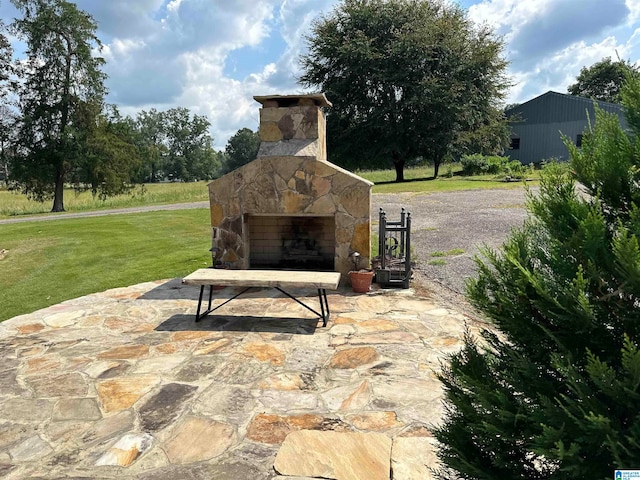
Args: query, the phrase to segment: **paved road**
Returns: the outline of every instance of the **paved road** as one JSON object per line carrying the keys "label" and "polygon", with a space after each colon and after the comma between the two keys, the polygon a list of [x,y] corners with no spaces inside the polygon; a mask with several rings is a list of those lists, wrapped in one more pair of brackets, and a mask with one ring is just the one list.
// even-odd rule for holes
{"label": "paved road", "polygon": [[34,216],[27,216],[0,220],[0,224],[22,223],[24,222],[57,220],[73,218],[80,218],[102,216],[118,214],[139,213],[144,212],[166,210],[179,210],[186,209],[209,208],[209,201],[197,202],[175,204],[146,206],[115,209],[82,212],[49,214]]}

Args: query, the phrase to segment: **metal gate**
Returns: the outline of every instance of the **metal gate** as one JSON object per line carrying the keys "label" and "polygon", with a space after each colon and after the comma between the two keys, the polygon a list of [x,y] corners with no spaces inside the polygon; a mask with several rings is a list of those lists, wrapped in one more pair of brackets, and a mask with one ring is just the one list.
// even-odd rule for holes
{"label": "metal gate", "polygon": [[409,282],[412,274],[411,267],[411,245],[410,241],[411,223],[411,214],[402,208],[399,221],[393,222],[387,220],[385,211],[380,207],[379,216],[379,256],[374,259],[374,266],[376,274],[376,282],[382,286],[393,286],[405,288],[409,288]]}

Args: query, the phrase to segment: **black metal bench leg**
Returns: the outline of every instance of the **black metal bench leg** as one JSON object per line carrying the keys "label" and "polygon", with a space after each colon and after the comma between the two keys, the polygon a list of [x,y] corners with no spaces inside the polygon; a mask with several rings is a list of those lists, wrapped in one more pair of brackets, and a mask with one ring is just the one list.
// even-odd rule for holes
{"label": "black metal bench leg", "polygon": [[318,295],[320,303],[322,315],[323,322],[323,326],[327,326],[327,321],[330,317],[330,314],[328,300],[326,294],[326,289],[318,289]]}
{"label": "black metal bench leg", "polygon": [[[320,317],[323,321],[323,326],[326,327],[327,321],[330,317],[330,312],[326,289],[318,289],[318,296],[320,304],[320,308],[321,312],[318,312],[292,295],[278,287],[273,287],[285,295]],[[195,322],[198,322],[207,315],[223,306],[252,288],[253,287],[248,287],[216,307],[211,309],[213,286],[209,286],[209,291],[208,306],[206,310],[201,313],[205,285],[201,285]]]}
{"label": "black metal bench leg", "polygon": [[[323,289],[323,295],[325,303],[326,311],[326,319],[328,320],[330,317],[330,313],[329,304],[327,296],[326,289]],[[325,322],[325,327],[326,325],[326,320]]]}
{"label": "black metal bench leg", "polygon": [[323,326],[326,326],[326,319],[325,308],[323,299],[322,294],[322,289],[318,289],[318,297],[319,299],[323,322]]}
{"label": "black metal bench leg", "polygon": [[243,290],[234,296],[228,299],[224,302],[214,308],[211,308],[212,298],[213,286],[210,286],[208,307],[206,311],[200,313],[204,284],[201,288],[200,299],[199,298],[198,310],[196,316],[196,322],[213,312],[217,310],[244,293],[253,287],[248,287]]}
{"label": "black metal bench leg", "polygon": [[213,286],[212,284],[209,288],[209,293],[208,306],[207,310],[210,311],[211,311],[212,295],[213,290]]}
{"label": "black metal bench leg", "polygon": [[[323,320],[323,326],[326,326],[326,320],[327,316],[324,312],[325,306],[323,302],[321,297],[320,300],[322,313],[318,312],[292,295],[285,291],[279,287],[275,286],[274,288],[293,300],[302,306],[316,315]],[[326,292],[325,294],[325,300],[326,298]],[[321,288],[318,292],[320,293]],[[327,309],[328,311],[328,306]]]}
{"label": "black metal bench leg", "polygon": [[212,311],[211,307],[212,301],[213,285],[209,286],[209,290],[208,305],[207,310],[201,314],[201,309],[204,289],[206,285],[202,285],[200,291],[197,311],[196,316],[196,322],[198,322]]}
{"label": "black metal bench leg", "polygon": [[[206,287],[203,285],[201,285],[199,296],[198,304],[195,321],[198,323],[201,318],[200,314],[204,289]],[[211,297],[210,296],[209,302],[211,301]]]}

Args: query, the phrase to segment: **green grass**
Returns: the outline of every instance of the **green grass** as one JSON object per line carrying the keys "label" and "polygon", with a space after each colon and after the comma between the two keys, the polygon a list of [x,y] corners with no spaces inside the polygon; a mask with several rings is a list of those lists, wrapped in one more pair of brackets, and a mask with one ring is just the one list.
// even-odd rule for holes
{"label": "green grass", "polygon": [[[394,169],[388,169],[384,170],[376,170],[372,171],[362,170],[356,170],[354,173],[374,183],[389,182],[394,182],[396,177],[396,173]],[[422,166],[418,167],[406,168],[404,172],[405,180],[413,180],[424,179],[433,177],[434,171],[433,166]],[[453,171],[460,171],[461,167],[458,165]],[[442,166],[440,174],[444,173]]]}
{"label": "green grass", "polygon": [[460,255],[465,253],[465,250],[459,248],[455,248],[447,251],[435,251],[430,253],[430,257],[444,257],[449,256]]}
{"label": "green grass", "polygon": [[[511,189],[521,187],[525,182],[506,182],[502,179],[490,176],[459,177],[460,164],[451,164],[452,176],[445,176],[449,169],[448,165],[441,166],[439,178],[433,180],[433,167],[418,167],[405,169],[405,182],[395,183],[395,170],[357,171],[360,176],[375,183],[373,193],[400,193],[404,192],[425,193],[455,191],[477,189]],[[116,196],[103,200],[92,196],[90,192],[77,193],[71,189],[65,190],[64,202],[67,212],[89,211],[140,206],[204,201],[208,200],[207,182],[194,182],[192,183],[172,183],[150,184],[135,187],[130,193]],[[45,214],[50,212],[53,201],[37,202],[20,193],[0,188],[0,219],[16,216]],[[527,182],[529,185],[537,183],[537,176]]]}
{"label": "green grass", "polygon": [[0,321],[70,299],[115,287],[126,286],[146,281],[179,277],[211,263],[209,251],[211,240],[209,209],[152,212],[112,216],[0,225],[0,248],[8,251],[0,263]]}
{"label": "green grass", "polygon": [[438,259],[436,260],[432,260],[428,262],[429,265],[438,266],[443,266],[447,264],[446,260]]}
{"label": "green grass", "polygon": [[[66,189],[64,196],[65,210],[70,211],[88,211],[149,205],[155,205],[204,201],[208,200],[207,181],[187,183],[170,183],[150,184],[136,187],[129,193],[108,198],[104,201],[92,196],[91,192],[84,192],[77,194],[73,189]],[[49,213],[52,206],[52,201],[40,202],[30,199],[22,193],[0,189],[0,219],[18,215],[29,215]]]}
{"label": "green grass", "polygon": [[[413,181],[398,183],[389,183],[373,186],[373,193],[401,193],[405,192],[422,193],[431,193],[470,190],[483,189],[510,189],[521,188],[526,182],[507,182],[498,180],[485,176],[477,177],[454,177],[448,178],[440,177],[436,179],[429,179],[418,181]],[[526,181],[527,185],[537,185],[537,179]]]}
{"label": "green grass", "polygon": [[[371,171],[355,171],[358,175],[376,184],[373,188],[373,193],[400,193],[404,192],[427,193],[481,189],[511,189],[523,187],[524,181],[505,181],[503,176],[484,175],[464,177],[460,176],[461,166],[457,164],[451,164],[451,170],[452,176],[447,176],[449,165],[441,165],[438,179],[433,178],[433,167],[424,166],[404,169],[405,182],[395,183],[396,174],[394,169]],[[537,184],[539,172],[534,172],[533,177],[526,182],[530,185]]]}
{"label": "green grass", "polygon": [[[179,277],[210,263],[210,222],[208,209],[198,209],[112,216],[0,225],[0,248],[8,251],[4,259],[0,259],[0,321],[73,298],[111,288],[160,279]],[[78,195],[70,189],[65,194],[66,211],[84,211],[200,201],[208,200],[207,182],[155,184],[139,187],[127,195],[122,195],[101,201],[87,192]],[[374,187],[374,193],[430,192],[485,188],[518,188],[521,182],[508,183],[485,177],[443,177],[433,180],[433,169],[422,167],[405,170],[407,181],[402,183],[383,183]],[[48,213],[52,202],[41,203],[30,200],[24,195],[0,189],[0,218]],[[392,182],[396,176],[393,170],[360,173],[363,177],[375,182]],[[378,240],[375,230],[371,238],[372,256],[378,255]],[[445,265],[445,260],[435,259],[428,263],[434,265]],[[464,253],[453,250],[444,252],[444,256]],[[446,166],[440,169],[443,175],[449,170]]]}

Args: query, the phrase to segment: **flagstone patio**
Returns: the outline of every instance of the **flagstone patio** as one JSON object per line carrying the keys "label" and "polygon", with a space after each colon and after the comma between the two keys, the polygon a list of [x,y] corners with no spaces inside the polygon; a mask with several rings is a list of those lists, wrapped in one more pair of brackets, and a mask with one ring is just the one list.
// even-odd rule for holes
{"label": "flagstone patio", "polygon": [[[332,315],[327,327],[305,309],[274,290],[262,289],[239,298],[197,324],[194,317],[199,289],[176,280],[151,282],[89,295],[0,323],[0,478],[57,478],[76,477],[132,479],[290,479],[294,478],[385,479],[431,478],[428,468],[436,464],[430,427],[442,417],[442,389],[434,374],[442,358],[459,348],[466,323],[476,332],[474,321],[417,295],[413,290],[379,290],[363,295],[344,290],[328,294]],[[213,292],[217,304],[232,296],[236,291],[230,287]],[[309,290],[310,303],[317,293]]]}

